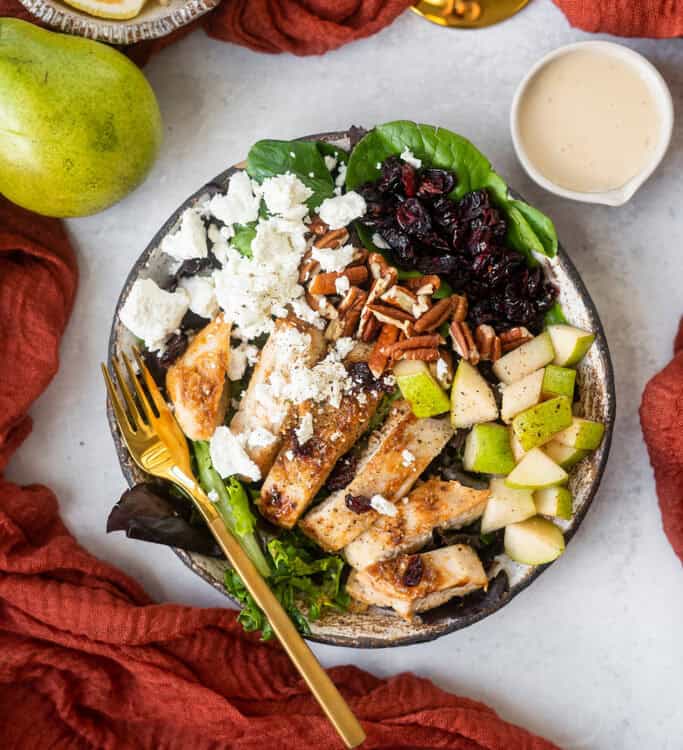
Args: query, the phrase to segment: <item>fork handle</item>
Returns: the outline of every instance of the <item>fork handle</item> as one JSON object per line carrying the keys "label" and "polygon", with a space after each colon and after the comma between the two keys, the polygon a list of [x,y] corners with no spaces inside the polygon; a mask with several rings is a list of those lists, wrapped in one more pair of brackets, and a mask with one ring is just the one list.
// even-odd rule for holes
{"label": "fork handle", "polygon": [[326,715],[348,748],[355,748],[365,740],[365,732],[344,699],[318,661],[271,590],[266,581],[259,573],[234,536],[228,529],[220,515],[206,520],[212,532],[230,563],[241,578],[249,592],[268,619],[281,644],[305,681]]}

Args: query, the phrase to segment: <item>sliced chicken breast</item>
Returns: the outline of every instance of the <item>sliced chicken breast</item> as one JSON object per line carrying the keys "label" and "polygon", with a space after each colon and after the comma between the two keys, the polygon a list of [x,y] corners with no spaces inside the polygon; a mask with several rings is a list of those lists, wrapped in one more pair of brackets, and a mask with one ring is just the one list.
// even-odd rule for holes
{"label": "sliced chicken breast", "polygon": [[406,555],[376,563],[364,570],[351,572],[346,587],[349,594],[358,601],[365,604],[392,608],[400,615],[410,621],[416,614],[439,606],[456,596],[462,596],[480,588],[486,588],[488,582],[486,574],[476,553],[471,547],[463,545],[453,545],[418,555]]}
{"label": "sliced chicken breast", "polygon": [[[318,329],[293,317],[285,319],[277,319],[275,328],[260,353],[259,358],[237,412],[231,421],[230,428],[235,435],[243,438],[247,453],[259,468],[262,476],[266,476],[276,458],[282,444],[282,432],[290,409],[283,400],[273,396],[270,387],[271,380],[288,382],[294,365],[302,362],[310,366],[315,365],[322,357],[325,351],[324,335]],[[265,430],[275,438],[267,441],[250,441],[248,437],[257,430],[261,433]]]}
{"label": "sliced chicken breast", "polygon": [[440,452],[453,434],[448,418],[434,419],[419,419],[414,416],[407,401],[396,402],[382,429],[372,436],[354,478],[348,486],[335,492],[308,513],[301,522],[301,529],[327,551],[337,551],[346,546],[375,523],[380,516],[374,509],[365,507],[361,513],[354,510],[360,504],[351,502],[347,506],[347,498],[360,496],[369,499],[376,494],[391,502],[396,502],[407,494],[427,466]]}
{"label": "sliced chicken breast", "polygon": [[472,523],[483,514],[490,492],[486,490],[478,490],[463,486],[458,481],[446,481],[439,479],[429,479],[414,489],[398,506],[398,513],[395,517],[382,516],[367,530],[345,547],[344,554],[349,564],[356,569],[363,569],[377,562],[403,554],[417,551],[430,540],[434,529],[455,529]]}
{"label": "sliced chicken breast", "polygon": [[186,436],[193,440],[209,440],[218,425],[222,424],[225,417],[229,394],[229,390],[226,386],[226,375],[229,362],[231,324],[220,314],[196,335],[184,353],[168,370],[166,377],[166,386],[168,395],[173,405],[176,418]]}
{"label": "sliced chicken breast", "polygon": [[363,391],[364,395],[360,403],[356,394],[344,395],[338,408],[328,404],[316,404],[306,402],[297,408],[299,424],[311,414],[313,435],[301,446],[295,429],[289,430],[276,459],[264,483],[258,505],[261,514],[273,523],[290,529],[296,523],[323,485],[340,457],[350,450],[365,431],[376,410],[382,395],[380,391]]}

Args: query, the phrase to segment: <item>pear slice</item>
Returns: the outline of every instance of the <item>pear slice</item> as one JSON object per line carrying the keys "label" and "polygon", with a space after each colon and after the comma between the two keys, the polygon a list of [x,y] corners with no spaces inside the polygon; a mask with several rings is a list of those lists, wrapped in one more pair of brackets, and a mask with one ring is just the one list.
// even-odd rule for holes
{"label": "pear slice", "polygon": [[510,430],[510,440],[512,452],[515,462],[519,463],[526,454],[526,452],[519,442],[511,427]]}
{"label": "pear slice", "polygon": [[466,471],[491,474],[506,475],[514,469],[515,463],[510,442],[508,428],[496,423],[476,424],[467,436],[463,458],[463,466]]}
{"label": "pear slice", "polygon": [[595,339],[595,334],[566,324],[549,325],[547,331],[551,338],[555,353],[554,364],[565,367],[577,364],[588,351]]}
{"label": "pear slice", "polygon": [[481,534],[487,534],[513,523],[519,522],[536,515],[537,511],[532,492],[528,490],[520,490],[507,487],[503,479],[495,478],[490,481],[489,487],[490,495],[481,522]]}
{"label": "pear slice", "polygon": [[493,372],[502,382],[508,385],[519,380],[552,362],[555,357],[555,353],[550,335],[545,331],[531,340],[497,360],[493,366]]}
{"label": "pear slice", "polygon": [[596,449],[601,443],[605,429],[604,424],[585,419],[574,417],[571,425],[553,437],[555,441],[564,445],[581,450],[591,451]]}
{"label": "pear slice", "polygon": [[[579,449],[564,445],[553,439],[543,446],[543,450],[548,456],[565,470],[569,470],[580,461],[589,454],[589,451]],[[513,445],[513,454],[514,452],[514,443]]]}
{"label": "pear slice", "polygon": [[523,412],[515,417],[512,424],[513,430],[521,445],[524,450],[529,450],[548,442],[558,433],[564,430],[572,424],[572,418],[571,404],[567,398],[560,396],[548,401],[544,401]]}
{"label": "pear slice", "polygon": [[544,370],[540,369],[516,382],[504,387],[502,400],[501,415],[503,421],[509,423],[518,414],[541,402],[542,387],[544,380]]}
{"label": "pear slice", "polygon": [[489,385],[476,368],[471,365],[465,360],[460,360],[453,382],[451,390],[451,422],[454,428],[467,428],[477,424],[495,421],[498,417],[498,409],[494,395]]}
{"label": "pear slice", "polygon": [[565,487],[555,486],[537,490],[533,495],[537,513],[541,515],[555,517],[567,520],[572,519],[573,503],[571,492]]}
{"label": "pear slice", "polygon": [[537,447],[528,452],[506,478],[505,482],[508,487],[519,489],[540,489],[558,484],[564,484],[568,478],[567,473],[543,452]]}
{"label": "pear slice", "polygon": [[524,521],[507,526],[505,532],[504,541],[505,553],[513,560],[520,563],[531,565],[538,565],[551,562],[559,557],[565,549],[565,541],[561,530],[552,521],[536,516]]}
{"label": "pear slice", "polygon": [[551,364],[545,367],[542,385],[542,398],[552,398],[556,396],[564,396],[573,402],[576,377],[576,370]]}
{"label": "pear slice", "polygon": [[393,367],[393,372],[404,399],[409,402],[414,415],[419,418],[428,418],[444,413],[450,409],[450,402],[447,395],[433,376],[425,362],[416,360],[401,360]]}

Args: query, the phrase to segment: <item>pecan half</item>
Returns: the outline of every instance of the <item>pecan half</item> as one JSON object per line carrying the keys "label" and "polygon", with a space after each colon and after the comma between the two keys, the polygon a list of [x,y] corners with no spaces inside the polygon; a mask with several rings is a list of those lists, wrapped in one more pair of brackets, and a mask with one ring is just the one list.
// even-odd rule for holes
{"label": "pecan half", "polygon": [[525,327],[513,327],[507,331],[501,332],[499,335],[503,353],[506,353],[515,349],[534,338],[530,331]]}
{"label": "pecan half", "polygon": [[466,319],[468,311],[468,298],[462,295],[453,295],[454,303],[453,314],[452,319],[457,322],[464,322]]}
{"label": "pecan half", "polygon": [[[365,343],[369,343],[375,340],[381,331],[382,324],[374,315],[369,314],[363,326],[362,332],[359,339]],[[361,316],[364,314],[361,311]]]}
{"label": "pecan half", "polygon": [[472,335],[469,325],[465,322],[452,321],[450,328],[454,350],[464,359],[469,361],[475,366],[480,360],[480,356]]}
{"label": "pecan half", "polygon": [[380,296],[381,301],[401,309],[409,314],[413,315],[414,308],[418,302],[417,296],[409,290],[399,285],[395,285],[390,288],[385,293]]}
{"label": "pecan half", "polygon": [[383,373],[388,363],[389,357],[386,350],[397,341],[400,332],[398,328],[393,325],[387,324],[380,324],[372,314],[370,318],[381,326],[378,338],[368,359],[368,365],[375,378],[379,378]]}
{"label": "pecan half", "polygon": [[371,273],[374,279],[379,279],[387,275],[391,270],[396,271],[391,267],[390,267],[385,258],[380,253],[371,253],[368,257],[368,265]]}
{"label": "pecan half", "polygon": [[502,349],[501,340],[496,334],[492,326],[484,324],[480,324],[475,330],[475,340],[480,356],[481,360],[489,360],[493,362],[500,358]]}
{"label": "pecan half", "polygon": [[441,282],[440,277],[436,275],[426,275],[426,276],[411,278],[403,280],[402,284],[412,291],[417,294],[432,294],[440,288]]}
{"label": "pecan half", "polygon": [[369,340],[373,326],[369,321],[373,316],[372,311],[368,310],[368,305],[372,304],[383,294],[396,283],[397,277],[397,272],[395,268],[389,267],[381,256],[377,256],[384,262],[385,272],[378,277],[375,277],[375,270],[373,270],[373,257],[379,254],[371,254],[367,264],[374,279],[367,297],[366,306],[363,310],[360,318],[357,337],[363,340]]}
{"label": "pecan half", "polygon": [[309,230],[316,236],[322,236],[326,234],[329,230],[328,225],[317,215],[312,218],[310,223],[308,226]]}
{"label": "pecan half", "polygon": [[357,286],[365,282],[368,277],[368,271],[366,267],[362,266],[348,268],[341,272],[331,272],[321,273],[315,276],[309,286],[309,290],[310,294],[327,295],[337,294],[336,281],[340,278],[344,277],[348,279],[351,286]]}
{"label": "pecan half", "polygon": [[439,301],[435,304],[418,319],[415,324],[415,332],[420,333],[429,332],[435,330],[450,318],[454,304],[450,296]]}
{"label": "pecan half", "polygon": [[410,349],[398,352],[398,353],[395,357],[396,360],[418,360],[428,362],[436,362],[440,357],[439,349],[434,348],[420,348],[416,349]]}
{"label": "pecan half", "polygon": [[314,246],[319,249],[336,248],[340,247],[348,242],[349,234],[346,228],[341,228],[329,231],[314,241]]}
{"label": "pecan half", "polygon": [[367,305],[366,308],[376,319],[382,323],[388,324],[396,327],[403,332],[407,337],[414,333],[414,319],[402,310],[387,305],[375,304],[373,305]]}
{"label": "pecan half", "polygon": [[393,357],[400,352],[413,349],[435,348],[446,343],[440,334],[431,334],[429,335],[416,336],[399,341],[386,348],[385,351],[389,356]]}
{"label": "pecan half", "polygon": [[347,337],[352,336],[357,326],[362,310],[367,298],[367,293],[357,287],[351,287],[337,308],[337,311],[339,316],[338,320],[333,320],[328,326],[325,332],[326,338],[333,340],[343,337]]}

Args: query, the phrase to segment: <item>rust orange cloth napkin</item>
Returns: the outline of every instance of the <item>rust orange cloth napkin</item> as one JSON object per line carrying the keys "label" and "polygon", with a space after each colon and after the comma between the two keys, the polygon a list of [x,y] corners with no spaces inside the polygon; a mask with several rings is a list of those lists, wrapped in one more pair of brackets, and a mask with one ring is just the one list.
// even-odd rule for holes
{"label": "rust orange cloth napkin", "polygon": [[[56,498],[48,488],[36,485],[19,487],[0,476],[0,746],[5,750],[282,750],[339,749],[340,742],[279,646],[262,643],[242,631],[233,611],[154,604],[134,581],[81,548],[59,519]],[[72,306],[77,278],[74,256],[61,223],[31,214],[0,199],[0,471],[31,427],[26,412],[57,370],[59,343]],[[552,744],[500,719],[485,705],[441,691],[428,681],[406,673],[384,681],[350,666],[331,670],[332,676],[363,723],[368,735],[365,748],[458,748],[462,750],[554,750]]]}
{"label": "rust orange cloth napkin", "polygon": [[679,558],[683,561],[683,317],[674,344],[674,358],[662,371],[652,378],[645,388],[640,409],[641,424],[654,472],[665,533]]}
{"label": "rust orange cloth napkin", "polygon": [[565,13],[571,25],[590,32],[603,32],[626,37],[646,37],[661,38],[683,36],[683,0],[552,0]]}

